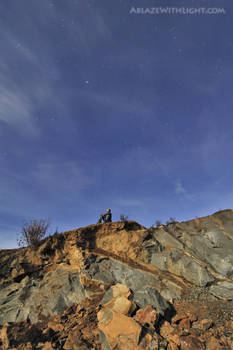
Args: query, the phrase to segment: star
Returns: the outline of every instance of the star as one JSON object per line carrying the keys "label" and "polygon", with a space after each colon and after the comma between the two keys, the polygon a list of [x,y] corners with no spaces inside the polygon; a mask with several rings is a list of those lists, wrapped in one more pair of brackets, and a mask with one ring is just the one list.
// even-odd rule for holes
{"label": "star", "polygon": [[85,83],[88,84],[89,82],[90,81],[86,80]]}

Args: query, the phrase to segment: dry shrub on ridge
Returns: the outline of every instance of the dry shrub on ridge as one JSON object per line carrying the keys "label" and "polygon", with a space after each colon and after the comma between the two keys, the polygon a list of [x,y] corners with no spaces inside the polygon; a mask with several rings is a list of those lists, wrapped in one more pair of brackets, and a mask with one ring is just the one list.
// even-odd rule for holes
{"label": "dry shrub on ridge", "polygon": [[50,224],[49,220],[42,219],[38,220],[34,219],[29,221],[29,222],[25,221],[21,229],[21,234],[17,239],[17,243],[19,247],[28,246],[32,246],[36,247],[41,239],[44,237]]}

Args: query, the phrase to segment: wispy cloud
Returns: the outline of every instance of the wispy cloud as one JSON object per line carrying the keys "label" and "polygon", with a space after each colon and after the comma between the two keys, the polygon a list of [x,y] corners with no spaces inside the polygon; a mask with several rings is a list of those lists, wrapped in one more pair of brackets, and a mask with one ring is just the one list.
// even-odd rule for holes
{"label": "wispy cloud", "polygon": [[180,179],[178,179],[175,181],[174,188],[175,186],[174,191],[176,195],[180,196],[189,201],[195,201],[196,197],[196,195],[189,193],[184,187]]}
{"label": "wispy cloud", "polygon": [[14,73],[11,72],[10,65],[9,67],[2,56],[0,59],[0,121],[19,129],[21,125],[23,129],[28,128],[32,131],[33,129],[33,124],[32,120],[33,112],[33,105],[30,99],[30,97],[20,84],[15,80]]}
{"label": "wispy cloud", "polygon": [[[23,11],[21,6],[16,5],[13,12],[12,12],[14,25],[10,26],[9,23],[3,21],[0,25],[2,48],[0,60],[0,121],[19,132],[24,134],[34,136],[40,132],[37,117],[39,109],[47,103],[55,110],[64,111],[68,110],[66,96],[64,92],[63,84],[58,86],[57,83],[62,75],[55,63],[59,62],[60,58],[54,50],[54,36],[59,47],[64,45],[64,38],[66,38],[64,49],[69,48],[70,52],[74,49],[91,58],[93,49],[99,46],[101,42],[111,39],[111,32],[99,10],[88,6],[88,3],[70,3],[64,8],[55,3],[49,3],[45,2],[41,3],[34,2],[28,5],[27,11]],[[19,30],[17,32],[17,26],[21,23],[23,28],[28,28],[26,32]],[[86,26],[86,16],[88,16],[91,26]],[[31,36],[29,28],[34,28]],[[50,21],[44,16],[47,12]],[[36,38],[37,45],[36,46],[33,37]],[[18,21],[14,22],[14,16],[16,17]],[[60,37],[56,34],[60,32]]]}
{"label": "wispy cloud", "polygon": [[[40,131],[38,123],[38,113],[45,104],[49,102],[53,108],[64,110],[64,104],[61,98],[57,97],[57,88],[54,82],[58,80],[60,75],[54,64],[54,59],[51,50],[47,48],[46,44],[40,48],[33,47],[32,42],[19,35],[9,27],[5,26],[1,34],[2,46],[4,47],[0,59],[0,122],[3,122],[16,131],[26,136],[34,137],[39,135]],[[42,36],[39,36],[41,41]]]}
{"label": "wispy cloud", "polygon": [[186,195],[187,193],[183,186],[184,185],[182,185],[180,180],[177,180],[175,184],[175,193],[177,194],[181,194]]}
{"label": "wispy cloud", "polygon": [[31,117],[33,112],[33,107],[28,97],[20,91],[16,89],[10,89],[0,85],[0,120],[12,126],[20,127],[21,124],[25,129],[25,124],[31,128],[33,128]]}

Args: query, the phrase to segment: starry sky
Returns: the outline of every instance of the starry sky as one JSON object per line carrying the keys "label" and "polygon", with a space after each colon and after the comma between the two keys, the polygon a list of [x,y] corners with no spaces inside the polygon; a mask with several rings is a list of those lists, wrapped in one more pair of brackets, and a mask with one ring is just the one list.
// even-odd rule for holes
{"label": "starry sky", "polygon": [[[233,3],[226,0],[100,0],[1,0],[0,6],[0,248],[14,248],[24,220],[51,218],[50,234],[57,228],[58,232],[96,223],[100,214],[108,208],[112,209],[113,221],[119,221],[119,215],[123,214],[147,227],[159,220],[165,223],[171,216],[180,221],[211,214],[221,209],[233,207],[232,177],[233,173],[233,69],[232,61],[233,47]],[[132,7],[138,8],[171,6],[225,8],[225,14],[188,15],[172,14],[136,14],[131,11]]]}

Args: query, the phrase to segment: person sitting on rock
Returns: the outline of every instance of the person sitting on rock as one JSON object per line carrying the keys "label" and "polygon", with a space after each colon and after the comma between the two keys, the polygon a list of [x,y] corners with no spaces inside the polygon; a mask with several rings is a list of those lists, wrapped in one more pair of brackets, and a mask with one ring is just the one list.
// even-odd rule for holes
{"label": "person sitting on rock", "polygon": [[107,209],[106,212],[107,213],[101,214],[99,221],[97,222],[100,223],[103,221],[104,223],[111,222],[112,222],[112,218],[111,209]]}

